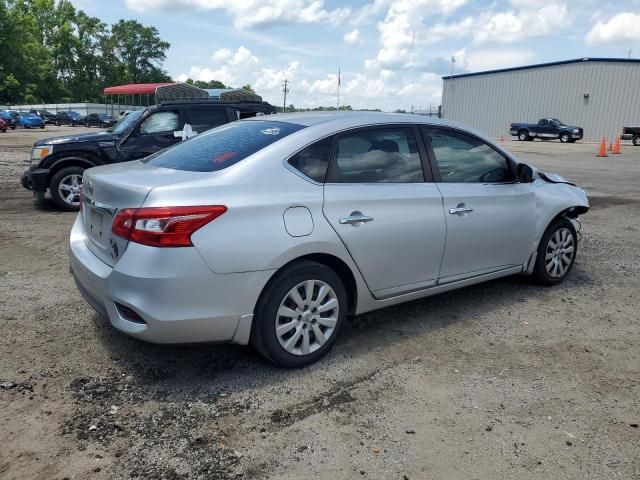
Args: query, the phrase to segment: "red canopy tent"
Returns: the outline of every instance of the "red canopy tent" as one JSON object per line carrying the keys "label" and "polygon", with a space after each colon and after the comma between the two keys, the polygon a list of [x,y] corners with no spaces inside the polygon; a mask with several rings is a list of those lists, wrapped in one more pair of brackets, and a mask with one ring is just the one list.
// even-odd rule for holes
{"label": "red canopy tent", "polygon": [[158,83],[154,83],[132,84],[108,87],[106,87],[103,91],[105,95],[126,95],[149,94],[153,94],[155,95],[157,87],[175,84],[175,82],[162,82]]}
{"label": "red canopy tent", "polygon": [[[160,82],[154,83],[132,84],[108,87],[103,90],[104,96],[117,96],[118,111],[120,111],[120,98],[124,95],[124,103],[129,106],[142,108],[163,101],[184,99],[208,99],[209,95],[206,91],[189,84],[173,82]],[[127,104],[127,97],[131,96],[131,102]],[[143,102],[143,95],[146,95],[146,101]],[[150,95],[153,95],[153,102],[151,102]],[[111,109],[113,112],[113,100]]]}

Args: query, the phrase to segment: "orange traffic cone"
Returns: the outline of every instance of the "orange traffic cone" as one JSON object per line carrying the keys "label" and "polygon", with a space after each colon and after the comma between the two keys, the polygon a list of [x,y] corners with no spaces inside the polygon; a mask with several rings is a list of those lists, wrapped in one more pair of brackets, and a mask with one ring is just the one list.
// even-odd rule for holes
{"label": "orange traffic cone", "polygon": [[612,152],[613,150],[613,142],[610,141],[608,149],[609,152]]}
{"label": "orange traffic cone", "polygon": [[603,137],[601,143],[598,155],[596,156],[599,157],[608,157],[607,153],[606,152],[606,139],[607,138]]}
{"label": "orange traffic cone", "polygon": [[620,139],[619,135],[616,139],[613,150],[612,154],[619,154],[621,153],[620,148]]}

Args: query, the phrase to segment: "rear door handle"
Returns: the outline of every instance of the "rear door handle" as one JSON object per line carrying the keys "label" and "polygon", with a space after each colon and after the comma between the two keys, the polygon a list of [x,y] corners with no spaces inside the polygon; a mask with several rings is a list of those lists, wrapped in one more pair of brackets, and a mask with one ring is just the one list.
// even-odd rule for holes
{"label": "rear door handle", "polygon": [[357,226],[363,223],[369,222],[374,220],[374,218],[369,216],[363,215],[362,212],[355,211],[350,214],[350,217],[343,217],[339,218],[339,224],[348,224],[353,226]]}
{"label": "rear door handle", "polygon": [[449,214],[456,215],[461,215],[466,213],[470,213],[474,211],[473,208],[468,207],[458,206],[459,207],[449,209]]}

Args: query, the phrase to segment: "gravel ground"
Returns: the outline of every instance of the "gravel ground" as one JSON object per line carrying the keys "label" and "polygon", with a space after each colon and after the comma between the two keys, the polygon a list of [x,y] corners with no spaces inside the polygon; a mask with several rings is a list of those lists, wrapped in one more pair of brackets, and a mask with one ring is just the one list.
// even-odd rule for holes
{"label": "gravel ground", "polygon": [[350,322],[334,349],[323,361],[302,370],[278,370],[248,348],[236,346],[159,346],[141,343],[114,330],[82,301],[67,270],[67,235],[75,215],[56,212],[47,204],[36,209],[18,181],[33,140],[85,129],[53,126],[45,131],[11,131],[0,138],[0,479],[124,478],[205,479],[352,479],[640,479],[640,327],[638,322],[640,279],[640,148],[623,145],[623,155],[598,160],[595,145],[504,141],[505,146],[527,162],[576,181],[589,192],[593,209],[583,217],[583,237],[574,271],[563,285],[542,289],[519,275],[364,315]]}

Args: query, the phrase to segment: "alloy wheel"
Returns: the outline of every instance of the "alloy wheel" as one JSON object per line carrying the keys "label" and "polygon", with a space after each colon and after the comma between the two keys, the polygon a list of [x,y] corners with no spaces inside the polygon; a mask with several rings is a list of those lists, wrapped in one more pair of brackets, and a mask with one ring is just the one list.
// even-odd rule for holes
{"label": "alloy wheel", "polygon": [[545,251],[545,268],[548,275],[554,278],[558,278],[565,275],[572,263],[575,252],[574,237],[568,228],[560,228],[550,238]]}
{"label": "alloy wheel", "polygon": [[58,186],[58,192],[60,196],[64,201],[66,203],[70,205],[76,206],[80,205],[80,196],[82,184],[82,175],[76,174],[69,174],[61,180]]}
{"label": "alloy wheel", "polygon": [[320,280],[306,280],[293,287],[285,296],[278,308],[275,321],[276,335],[282,348],[291,354],[301,356],[310,354],[321,348],[333,334],[339,318],[339,303],[337,295],[330,285]]}

